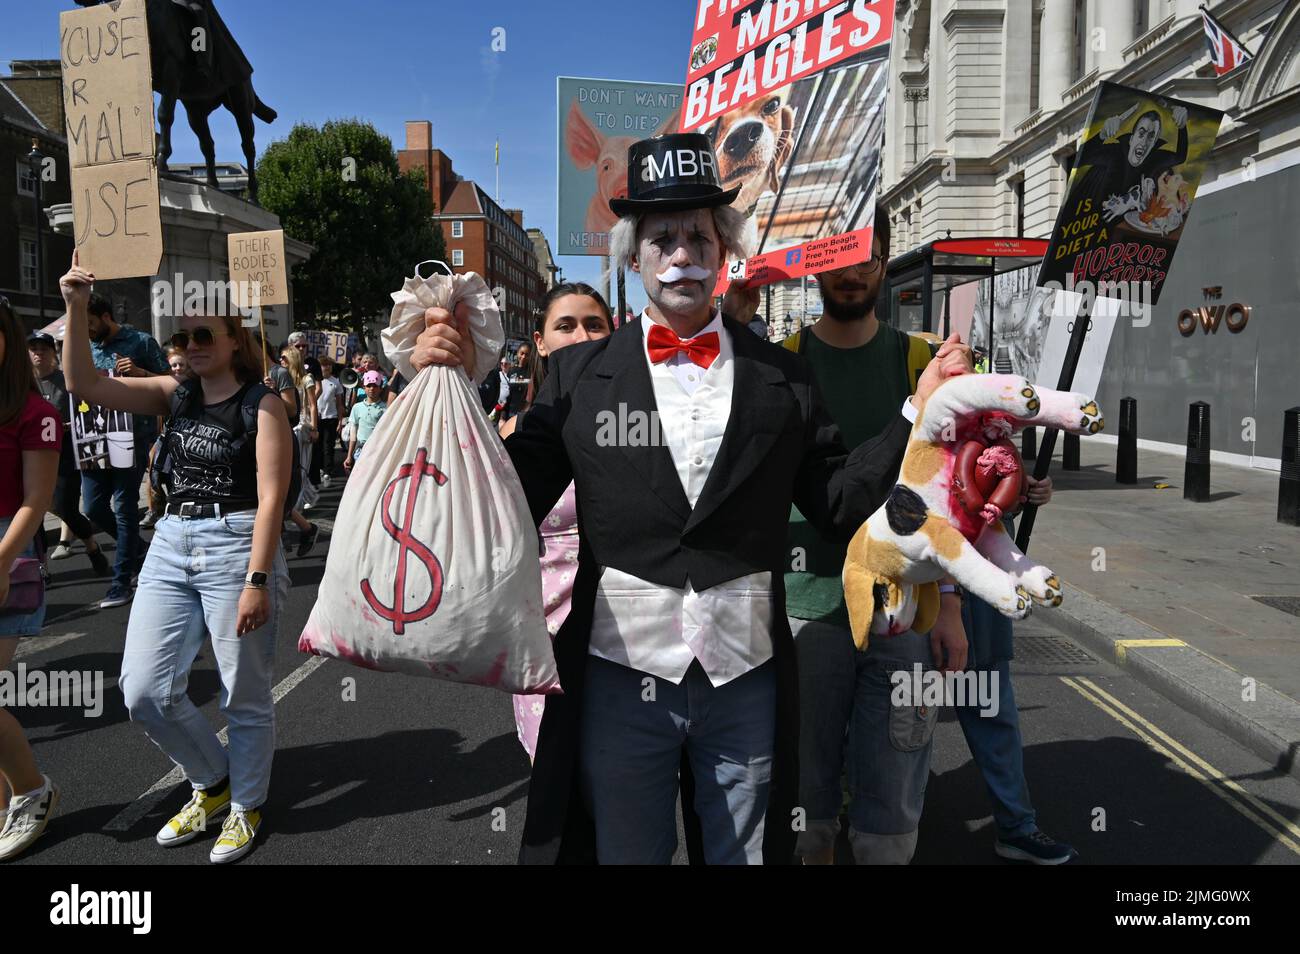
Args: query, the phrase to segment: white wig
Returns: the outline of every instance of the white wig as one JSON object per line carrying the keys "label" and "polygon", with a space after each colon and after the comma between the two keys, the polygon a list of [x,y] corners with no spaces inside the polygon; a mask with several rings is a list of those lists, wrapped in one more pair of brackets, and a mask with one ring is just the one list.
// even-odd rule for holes
{"label": "white wig", "polygon": [[[731,257],[739,259],[747,258],[755,253],[758,243],[756,226],[753,219],[731,206],[718,206],[711,209],[714,223],[724,250]],[[616,268],[630,268],[632,259],[636,256],[639,246],[637,234],[642,215],[627,215],[620,218],[610,231],[609,240],[609,252]]]}

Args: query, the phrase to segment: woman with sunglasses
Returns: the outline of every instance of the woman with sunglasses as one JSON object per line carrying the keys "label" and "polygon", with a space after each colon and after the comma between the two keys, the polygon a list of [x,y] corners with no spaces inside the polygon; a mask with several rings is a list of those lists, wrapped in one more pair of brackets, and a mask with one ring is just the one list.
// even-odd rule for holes
{"label": "woman with sunglasses", "polygon": [[[548,355],[570,345],[605,338],[613,331],[610,308],[595,289],[585,283],[564,283],[554,287],[544,299],[533,336],[534,348],[526,371],[530,380],[524,410],[502,423],[499,430],[503,439],[511,434],[527,415],[528,409],[546,378]],[[545,617],[549,634],[554,638],[569,613],[579,550],[575,490],[572,482],[539,527],[543,549],[541,560]],[[517,695],[513,697],[518,738],[532,761],[545,700],[544,695]]]}
{"label": "woman with sunglasses", "polygon": [[[292,439],[283,402],[262,385],[263,366],[247,330],[223,300],[210,300],[178,320],[194,379],[183,384],[172,377],[110,378],[97,375],[88,346],[86,316],[93,275],[80,267],[77,253],[60,285],[68,312],[62,357],[69,388],[81,398],[111,409],[168,416],[164,470],[170,473],[169,500],[139,577],[139,597],[132,605],[119,684],[132,720],[141,723],[152,740],[181,768],[194,790],[189,802],[156,834],[160,846],[178,846],[199,837],[217,816],[229,812],[209,857],[212,862],[232,861],[251,851],[267,794],[274,746],[272,666],[279,616],[289,584],[279,536],[290,476]],[[212,726],[186,694],[189,672],[208,632],[221,681],[221,709],[228,722],[229,750],[223,748]]]}
{"label": "woman with sunglasses", "polygon": [[[10,574],[19,558],[36,557],[35,537],[50,506],[58,470],[63,431],[61,413],[41,396],[29,358],[21,345],[26,334],[5,298],[0,296],[0,670],[7,668],[15,655],[19,637],[38,635],[43,624],[46,606],[6,607],[11,591]],[[0,707],[0,861],[19,855],[41,835],[58,802],[59,789],[37,769],[32,749],[14,715]]]}

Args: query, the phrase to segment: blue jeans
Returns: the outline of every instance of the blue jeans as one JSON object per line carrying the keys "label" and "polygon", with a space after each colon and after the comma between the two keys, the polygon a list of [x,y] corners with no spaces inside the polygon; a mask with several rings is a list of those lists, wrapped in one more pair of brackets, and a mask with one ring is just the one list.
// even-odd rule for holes
{"label": "blue jeans", "polygon": [[701,824],[704,855],[707,864],[762,864],[762,845],[774,746],[776,687],[774,663],[769,662],[721,686],[714,687],[698,662],[692,664],[680,685],[593,656],[588,658],[580,734],[579,772],[583,798],[595,824],[598,861],[603,864],[670,864],[677,845],[676,806],[683,746],[690,761],[695,783],[694,806]]}
{"label": "blue jeans", "polygon": [[[277,548],[270,584],[271,607],[268,622],[241,637],[236,635],[237,612],[251,551],[255,510],[214,518],[184,520],[168,514],[157,523],[130,615],[119,685],[132,720],[141,724],[152,741],[180,767],[194,788],[204,789],[230,776],[233,809],[257,809],[266,799],[274,747],[273,658],[280,614],[288,590],[288,575],[282,551]],[[198,652],[209,633],[221,680],[220,707],[228,722],[229,754],[222,746],[212,726],[187,695],[188,675]]]}
{"label": "blue jeans", "polygon": [[[116,538],[116,547],[113,582],[115,586],[129,587],[131,578],[139,569],[142,548],[139,529],[139,497],[144,464],[137,445],[136,466],[131,468],[115,468],[82,472],[82,493],[86,515],[98,529]],[[142,449],[146,460],[149,447]]]}
{"label": "blue jeans", "polygon": [[850,840],[857,864],[907,864],[914,853],[929,773],[933,734],[939,712],[935,706],[893,706],[891,675],[898,670],[910,675],[918,662],[927,672],[933,668],[928,635],[911,631],[892,637],[872,637],[866,651],[858,651],[847,628],[822,622],[789,618],[794,636],[800,679],[800,803],[806,811],[805,830],[799,833],[797,854],[809,857],[821,856],[831,848],[839,830],[846,754],[850,793]]}
{"label": "blue jeans", "polygon": [[[978,708],[957,706],[956,713],[971,753],[984,779],[993,808],[993,815],[1000,836],[1009,838],[1029,834],[1037,829],[1036,819],[1023,769],[1023,747],[1008,658],[996,658],[1003,653],[992,652],[989,659],[974,655],[971,668],[998,673],[999,696],[997,716],[983,717]],[[997,635],[999,626],[1010,629],[1011,622],[986,603],[966,593],[963,603],[963,622],[973,647],[988,654],[987,647],[998,642],[989,635]]]}

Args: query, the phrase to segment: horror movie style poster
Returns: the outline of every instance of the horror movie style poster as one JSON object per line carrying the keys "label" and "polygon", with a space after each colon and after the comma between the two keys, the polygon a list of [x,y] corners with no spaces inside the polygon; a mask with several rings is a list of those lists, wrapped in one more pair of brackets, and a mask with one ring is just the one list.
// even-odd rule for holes
{"label": "horror movie style poster", "polygon": [[[1143,286],[1142,301],[1152,305],[1157,301],[1223,116],[1219,111],[1103,81],[1097,91],[1085,126],[1083,138],[1037,284],[1068,289],[1090,281],[1098,298],[1133,298],[1128,289]],[[1123,285],[1123,290],[1110,291],[1110,285]]]}

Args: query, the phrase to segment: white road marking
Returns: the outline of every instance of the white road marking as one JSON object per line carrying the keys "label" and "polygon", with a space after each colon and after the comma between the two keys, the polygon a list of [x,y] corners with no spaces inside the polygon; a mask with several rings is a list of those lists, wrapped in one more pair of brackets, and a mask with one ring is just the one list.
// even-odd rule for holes
{"label": "white road marking", "polygon": [[14,655],[15,660],[34,655],[70,642],[86,635],[86,632],[70,632],[59,635],[48,637],[26,637],[20,640]]}
{"label": "white road marking", "polygon": [[[104,831],[126,831],[156,807],[175,785],[182,781],[185,776],[179,767],[175,767],[103,826]],[[290,691],[306,679],[309,675],[326,662],[328,657],[312,656],[273,688],[273,705],[277,703]],[[221,743],[226,745],[228,732],[225,727],[217,734]]]}

